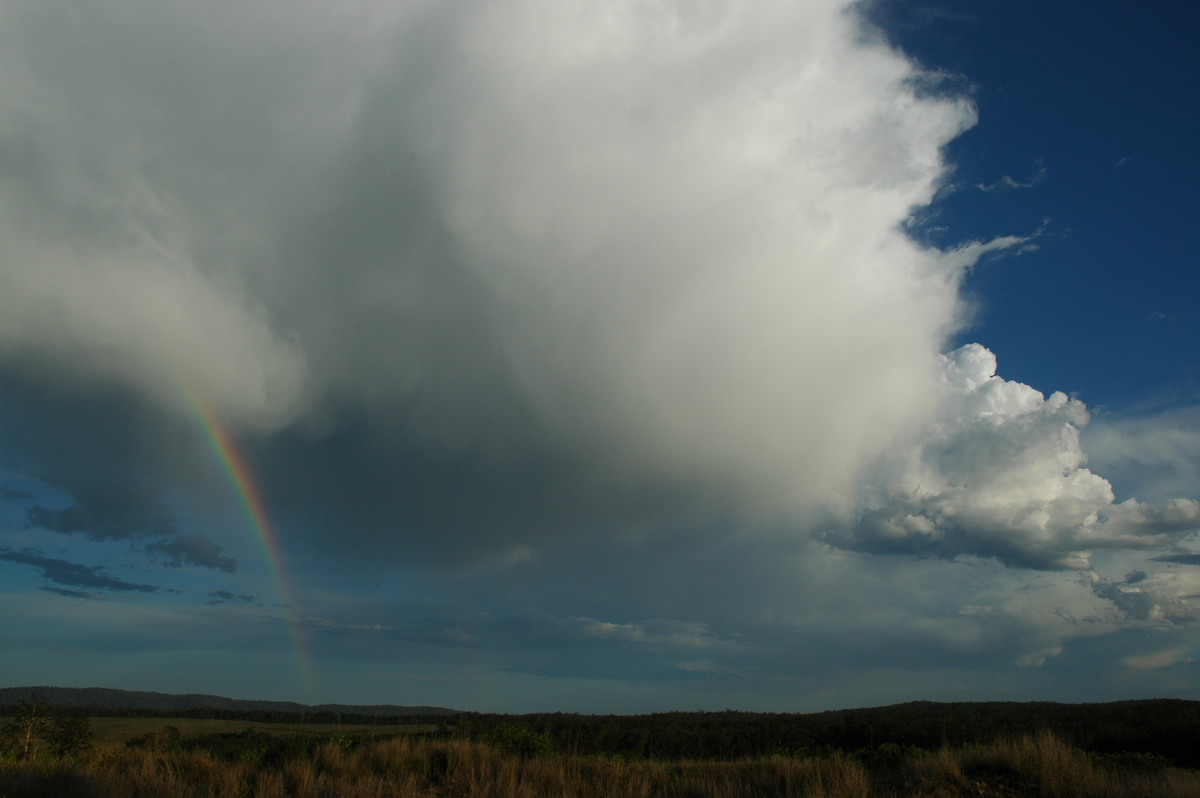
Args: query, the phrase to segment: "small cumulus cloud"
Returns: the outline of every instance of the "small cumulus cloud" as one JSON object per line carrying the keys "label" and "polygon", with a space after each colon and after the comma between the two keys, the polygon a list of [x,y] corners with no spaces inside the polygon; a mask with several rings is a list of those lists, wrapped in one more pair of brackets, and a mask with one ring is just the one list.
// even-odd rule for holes
{"label": "small cumulus cloud", "polygon": [[206,603],[213,605],[230,602],[239,603],[255,603],[256,597],[252,595],[242,594],[237,594],[227,590],[221,589],[210,591],[207,594],[211,599]]}
{"label": "small cumulus cloud", "polygon": [[236,561],[232,558],[222,555],[222,548],[204,535],[181,535],[171,538],[167,538],[147,544],[144,549],[149,555],[167,557],[166,565],[170,567],[196,566],[215,569],[230,573],[236,573]]}

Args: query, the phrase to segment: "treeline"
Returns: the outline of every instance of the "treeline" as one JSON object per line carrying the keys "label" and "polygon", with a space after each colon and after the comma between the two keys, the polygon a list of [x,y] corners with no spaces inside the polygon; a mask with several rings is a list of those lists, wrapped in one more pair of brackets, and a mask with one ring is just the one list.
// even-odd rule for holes
{"label": "treeline", "polygon": [[[1140,752],[1164,757],[1181,767],[1200,768],[1200,702],[1168,699],[1092,704],[1065,704],[1046,702],[914,702],[884,707],[811,713],[675,712],[631,716],[570,714],[564,713],[515,715],[473,713],[443,714],[378,714],[325,711],[290,712],[278,709],[157,709],[80,706],[60,709],[94,718],[117,717],[190,718],[232,720],[263,724],[288,723],[328,727],[376,724],[382,728],[416,724],[437,727],[437,735],[479,741],[494,740],[497,734],[520,730],[527,744],[563,753],[666,760],[734,760],[756,756],[820,754],[875,749],[883,745],[911,746],[931,752],[947,746],[982,744],[1045,731],[1079,749],[1099,753]],[[0,705],[0,717],[16,717],[19,705]]]}
{"label": "treeline", "polygon": [[[406,714],[381,714],[347,713],[331,711],[294,712],[277,710],[242,710],[205,707],[181,709],[151,709],[132,707],[112,707],[92,705],[74,706],[60,706],[55,708],[84,715],[90,718],[179,718],[232,720],[266,724],[279,723],[307,723],[315,725],[429,725],[444,724],[453,717],[442,713],[430,715]],[[0,704],[0,717],[10,717],[16,714],[19,704]]]}
{"label": "treeline", "polygon": [[912,746],[931,751],[950,746],[988,743],[1046,731],[1078,748],[1099,753],[1140,752],[1162,756],[1182,767],[1200,767],[1200,702],[1177,700],[1149,700],[1098,704],[1018,703],[948,703],[916,702],[885,707],[804,714],[726,712],[677,712],[636,716],[599,716],[555,713],[514,716],[461,713],[452,722],[458,735],[482,740],[511,724],[546,738],[555,750],[588,755],[617,755],[630,758],[728,760],[775,754],[789,755],[874,749],[886,744]]}

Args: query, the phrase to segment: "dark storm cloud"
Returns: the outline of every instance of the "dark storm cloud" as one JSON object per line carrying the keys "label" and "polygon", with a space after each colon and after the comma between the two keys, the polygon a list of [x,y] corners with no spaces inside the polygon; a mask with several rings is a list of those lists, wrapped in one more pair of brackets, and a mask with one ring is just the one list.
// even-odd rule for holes
{"label": "dark storm cloud", "polygon": [[236,561],[222,554],[222,547],[204,535],[181,535],[177,513],[167,502],[167,493],[181,480],[188,484],[205,464],[196,457],[197,433],[158,413],[124,391],[102,388],[60,393],[17,362],[6,371],[0,364],[0,403],[18,423],[0,433],[8,451],[20,454],[29,479],[36,479],[46,492],[62,494],[69,503],[49,507],[45,500],[26,509],[27,528],[110,542],[152,540],[141,549],[149,554],[165,558],[170,566],[192,565],[234,572]]}
{"label": "dark storm cloud", "polygon": [[349,558],[369,567],[386,567],[386,558],[374,560],[372,554],[404,554],[444,565],[498,563],[558,540],[614,535],[639,537],[652,528],[664,533],[683,527],[698,529],[711,524],[720,511],[721,493],[715,485],[709,498],[696,497],[691,485],[631,479],[573,453],[526,445],[523,452],[502,457],[466,450],[456,455],[430,452],[421,444],[395,432],[380,431],[365,423],[348,424],[316,440],[302,434],[279,434],[256,462],[272,506],[285,507],[296,521],[282,534],[307,538],[336,557]]}
{"label": "dark storm cloud", "polygon": [[[338,464],[369,487],[414,464],[483,473],[556,474],[550,501],[622,505],[637,517],[641,491],[715,492],[750,512],[787,512],[851,477],[860,459],[923,411],[928,353],[957,322],[956,270],[893,231],[912,205],[929,200],[941,172],[939,147],[973,118],[965,102],[916,97],[906,83],[914,71],[901,58],[856,42],[861,31],[839,6],[621,10],[593,48],[544,46],[591,35],[600,11],[550,8],[499,13],[485,4],[372,7],[365,16],[300,15],[280,29],[252,11],[224,5],[196,26],[197,8],[144,6],[134,27],[107,12],[75,8],[78,27],[60,27],[53,5],[20,5],[12,12],[39,45],[5,55],[29,84],[9,91],[11,144],[30,153],[9,181],[29,205],[12,208],[7,245],[14,262],[1,332],[10,351],[85,386],[119,383],[154,408],[186,412],[187,394],[200,394],[221,420],[248,436],[293,429],[348,453],[358,419],[390,452]],[[510,505],[485,491],[441,504],[452,521],[460,505],[489,505],[496,535],[477,535],[474,515],[458,528],[470,539],[561,535],[529,509],[507,524]],[[369,549],[380,535],[377,524],[341,526],[334,541]],[[391,504],[366,497],[375,519],[414,502],[402,480]],[[339,481],[338,472],[312,465],[312,482]],[[40,254],[50,239],[60,241],[60,258]],[[54,110],[39,114],[24,96]],[[276,441],[256,442],[265,457]],[[571,76],[569,89],[548,76]]]}
{"label": "dark storm cloud", "polygon": [[[957,281],[980,256],[1024,243],[1013,235],[945,252],[919,247],[896,228],[933,197],[945,173],[941,148],[975,119],[965,99],[918,89],[932,81],[834,3],[599,11],[587,6],[498,10],[486,4],[364,6],[363,16],[297,15],[281,26],[249,8],[141,5],[136,27],[101,9],[76,9],[78,27],[56,26],[55,3],[18,5],[12,15],[39,43],[4,54],[22,80],[6,87],[8,145],[29,155],[6,179],[27,204],[12,207],[3,246],[10,261],[1,368],[25,368],[40,379],[30,397],[120,395],[103,422],[41,428],[44,438],[65,443],[74,429],[94,457],[85,465],[61,443],[45,456],[74,506],[32,508],[31,523],[105,539],[175,536],[174,518],[143,480],[165,459],[168,485],[203,461],[193,438],[136,446],[105,430],[178,433],[198,398],[235,434],[288,538],[377,564],[381,552],[412,553],[446,563],[510,562],[572,537],[789,522],[803,535],[815,513],[847,516],[827,539],[871,551],[993,556],[1025,568],[1085,568],[1091,548],[1162,545],[1200,514],[1182,499],[1162,509],[1112,501],[1110,485],[1086,469],[1077,437],[1087,410],[996,377],[982,346],[937,368],[935,353],[964,319]],[[83,477],[102,461],[116,478],[99,490]],[[65,419],[72,400],[61,397],[32,416]]]}
{"label": "dark storm cloud", "polygon": [[159,592],[160,588],[156,586],[127,582],[108,575],[103,567],[97,566],[87,566],[59,559],[43,557],[28,551],[19,552],[0,548],[0,558],[12,562],[31,566],[40,570],[44,578],[59,584],[121,592],[130,591],[149,593]]}
{"label": "dark storm cloud", "polygon": [[27,510],[27,522],[34,527],[64,534],[80,534],[95,540],[117,540],[176,535],[178,530],[176,515],[163,499],[173,483],[194,472],[190,459],[192,445],[186,427],[156,411],[127,390],[110,385],[65,387],[44,373],[41,365],[22,358],[0,358],[0,406],[12,422],[0,430],[0,445],[20,461],[15,467],[52,492],[65,495],[63,506],[50,506],[40,490],[38,503]]}
{"label": "dark storm cloud", "polygon": [[100,477],[95,481],[64,486],[60,481],[48,476],[45,481],[53,486],[56,482],[76,499],[76,503],[62,509],[50,509],[36,504],[28,510],[28,523],[32,526],[67,534],[79,532],[94,540],[117,540],[135,537],[146,537],[178,534],[174,515],[159,498],[164,490]]}
{"label": "dark storm cloud", "polygon": [[0,499],[11,501],[19,501],[33,499],[33,494],[27,491],[7,488],[0,486]]}
{"label": "dark storm cloud", "polygon": [[232,558],[222,555],[222,548],[204,535],[188,535],[163,539],[146,545],[144,549],[149,554],[168,558],[165,564],[170,567],[196,566],[215,569],[230,573],[236,573],[236,561]]}

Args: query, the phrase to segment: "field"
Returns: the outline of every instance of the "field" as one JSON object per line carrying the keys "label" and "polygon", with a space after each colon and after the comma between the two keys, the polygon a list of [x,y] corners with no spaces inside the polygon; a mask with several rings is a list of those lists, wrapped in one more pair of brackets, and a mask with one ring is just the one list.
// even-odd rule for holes
{"label": "field", "polygon": [[[257,730],[280,736],[334,736],[367,737],[378,735],[392,736],[405,733],[427,733],[436,731],[436,725],[352,724],[319,726],[303,723],[267,723],[236,720],[189,718],[94,718],[89,721],[94,735],[92,744],[101,749],[122,746],[130,739],[156,732],[167,726],[174,726],[184,738],[205,735],[232,735]],[[1,727],[12,719],[0,719]]]}

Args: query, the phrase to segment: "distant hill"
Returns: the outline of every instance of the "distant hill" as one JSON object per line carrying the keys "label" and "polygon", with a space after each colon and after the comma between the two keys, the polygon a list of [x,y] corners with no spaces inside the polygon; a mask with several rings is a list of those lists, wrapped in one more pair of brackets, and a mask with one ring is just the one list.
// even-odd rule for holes
{"label": "distant hill", "polygon": [[0,688],[0,705],[12,705],[36,695],[51,706],[94,707],[109,709],[136,709],[160,712],[208,709],[244,712],[323,713],[372,716],[429,715],[454,715],[459,711],[442,707],[383,705],[350,705],[334,704],[306,705],[295,702],[235,699],[203,694],[170,694],[102,688],[70,688],[46,686]]}

